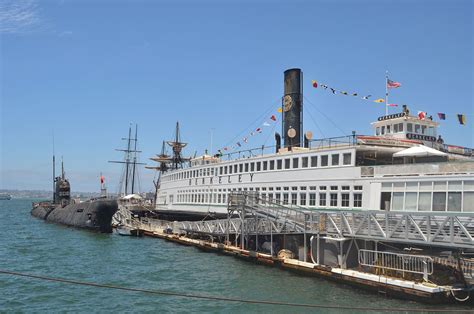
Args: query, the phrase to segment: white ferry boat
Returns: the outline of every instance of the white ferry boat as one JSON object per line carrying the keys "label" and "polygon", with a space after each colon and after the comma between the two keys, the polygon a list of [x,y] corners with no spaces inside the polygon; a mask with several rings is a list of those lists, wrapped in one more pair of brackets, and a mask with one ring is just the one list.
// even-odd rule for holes
{"label": "white ferry boat", "polygon": [[466,212],[474,212],[474,157],[470,148],[444,144],[437,133],[438,123],[429,119],[420,119],[410,113],[406,106],[401,113],[382,116],[372,123],[373,135],[367,136],[353,134],[346,137],[311,140],[311,132],[306,132],[303,139],[302,118],[302,72],[298,69],[285,70],[285,93],[283,99],[283,124],[284,144],[280,146],[280,135],[276,134],[276,146],[243,151],[220,156],[205,155],[191,159],[182,158],[181,153],[186,144],[180,142],[178,125],[175,140],[167,143],[173,147],[173,157],[163,153],[151,159],[160,163],[160,180],[156,185],[157,189],[155,205],[157,212],[176,220],[202,219],[208,217],[226,217],[228,196],[231,191],[254,191],[259,193],[262,199],[291,206],[299,206],[309,210],[326,209],[357,210]]}

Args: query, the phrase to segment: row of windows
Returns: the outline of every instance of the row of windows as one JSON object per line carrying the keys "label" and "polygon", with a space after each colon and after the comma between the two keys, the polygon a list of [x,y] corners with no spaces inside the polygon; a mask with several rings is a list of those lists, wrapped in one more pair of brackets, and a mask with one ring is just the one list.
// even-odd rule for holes
{"label": "row of windows", "polygon": [[[260,197],[263,201],[263,203],[271,204],[273,203],[287,205],[307,206],[314,207],[350,207],[352,202],[352,207],[358,208],[362,207],[362,193],[281,193],[260,193]],[[227,204],[227,193],[215,193],[211,194],[207,193],[186,193],[184,194],[179,194],[177,200],[178,203],[191,203],[214,204]],[[172,201],[172,197],[170,195],[170,201]]]}
{"label": "row of windows", "polygon": [[321,155],[287,158],[250,162],[244,162],[232,165],[206,168],[193,170],[188,170],[165,176],[163,181],[171,181],[184,179],[233,174],[253,172],[289,169],[323,167],[345,165],[351,165],[352,157],[352,153],[344,153],[342,154]]}
{"label": "row of windows", "polygon": [[[349,186],[329,186],[329,190],[327,186],[308,186],[310,187],[303,186],[297,187],[295,186],[291,188],[291,192],[284,192],[289,191],[291,187],[283,187],[283,191],[273,193],[273,190],[277,191],[281,191],[282,187],[255,188],[265,203],[274,203],[286,205],[292,205],[318,207],[352,207],[362,207],[362,186],[354,186],[352,194]],[[241,188],[237,189],[219,189],[189,190],[179,191],[177,195],[177,203],[184,203],[219,204],[226,204],[228,200],[227,195],[232,191],[242,191]],[[173,201],[173,195],[169,195],[169,200],[171,204]],[[253,191],[254,188],[249,188],[249,191]],[[321,192],[311,192],[318,190]],[[242,189],[246,192],[247,188]]]}
{"label": "row of windows", "polygon": [[391,182],[382,184],[381,205],[380,209],[389,210],[422,211],[454,211],[459,212],[463,211],[470,212],[474,212],[474,181],[437,181],[415,182]]}
{"label": "row of windows", "polygon": [[[391,204],[382,204],[383,209],[414,211],[443,211],[466,212],[474,212],[474,192],[394,192],[390,195],[386,196],[382,195],[382,199],[386,199],[390,196],[391,200]],[[385,194],[390,192],[381,192]]]}
{"label": "row of windows", "polygon": [[[410,123],[406,123],[406,129],[407,133],[423,134],[424,135],[436,136],[434,127],[430,126],[423,125]],[[380,127],[376,127],[376,135],[392,134],[397,133],[403,133],[404,129],[404,123],[398,123],[392,124],[384,125]]]}

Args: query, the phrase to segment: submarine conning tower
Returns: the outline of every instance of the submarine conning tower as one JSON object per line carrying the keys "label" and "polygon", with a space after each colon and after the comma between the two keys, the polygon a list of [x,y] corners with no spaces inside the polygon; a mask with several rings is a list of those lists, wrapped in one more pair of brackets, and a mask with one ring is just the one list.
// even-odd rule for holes
{"label": "submarine conning tower", "polygon": [[56,177],[55,180],[55,203],[64,206],[68,205],[70,202],[70,185],[69,181],[65,178],[64,166],[62,161],[62,171],[61,176]]}
{"label": "submarine conning tower", "polygon": [[295,68],[289,69],[284,72],[284,95],[282,99],[282,109],[283,120],[282,129],[284,141],[284,147],[290,149],[293,147],[303,147],[303,91],[302,80],[303,74],[301,70],[302,69]]}

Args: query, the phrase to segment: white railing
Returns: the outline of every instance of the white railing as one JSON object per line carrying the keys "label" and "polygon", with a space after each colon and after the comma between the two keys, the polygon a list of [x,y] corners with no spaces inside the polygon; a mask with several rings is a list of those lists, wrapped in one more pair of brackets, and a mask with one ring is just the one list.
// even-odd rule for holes
{"label": "white railing", "polygon": [[424,279],[427,280],[429,275],[433,274],[433,260],[430,256],[416,255],[403,254],[388,252],[360,249],[359,252],[359,265],[382,269],[391,270],[406,273],[422,274]]}

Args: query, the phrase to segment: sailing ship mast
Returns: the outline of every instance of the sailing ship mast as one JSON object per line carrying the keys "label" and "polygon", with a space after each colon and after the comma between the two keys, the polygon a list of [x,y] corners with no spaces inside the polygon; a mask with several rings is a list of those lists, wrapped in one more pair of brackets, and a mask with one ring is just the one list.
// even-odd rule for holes
{"label": "sailing ship mast", "polygon": [[[129,183],[131,183],[131,194],[135,194],[135,179],[138,175],[136,165],[147,165],[144,163],[139,163],[137,160],[137,153],[140,153],[142,151],[137,150],[137,136],[138,126],[136,125],[134,138],[132,138],[132,129],[131,124],[129,128],[129,133],[127,138],[121,138],[127,141],[127,149],[117,149],[115,150],[124,152],[124,161],[110,161],[108,162],[115,163],[125,164],[124,176],[122,178],[120,185],[120,194],[125,195],[129,195]],[[125,180],[125,184],[123,185],[123,179]],[[124,189],[122,193],[122,185]],[[132,145],[134,146],[132,150]]]}

